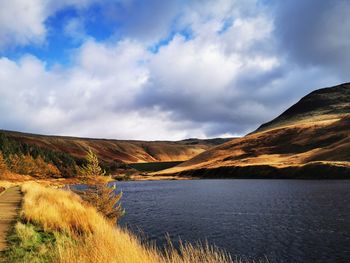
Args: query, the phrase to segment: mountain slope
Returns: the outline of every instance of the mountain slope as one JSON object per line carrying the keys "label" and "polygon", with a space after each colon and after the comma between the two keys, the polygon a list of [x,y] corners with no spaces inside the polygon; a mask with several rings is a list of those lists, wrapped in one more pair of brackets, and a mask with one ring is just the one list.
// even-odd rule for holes
{"label": "mountain slope", "polygon": [[261,125],[256,132],[270,129],[274,127],[278,127],[299,123],[305,121],[309,122],[312,121],[332,118],[332,115],[337,116],[350,113],[350,83],[346,83],[334,87],[330,87],[317,90],[314,91],[304,97],[298,102],[289,108],[278,117],[271,121]]}
{"label": "mountain slope", "polygon": [[306,96],[275,119],[261,126],[254,132],[242,138],[232,140],[202,153],[190,160],[170,169],[162,171],[162,174],[175,174],[206,177],[268,177],[272,178],[295,177],[350,178],[350,84],[347,83],[333,87],[317,90]]}
{"label": "mountain slope", "polygon": [[8,138],[17,142],[23,143],[59,152],[67,153],[77,159],[84,159],[89,146],[93,151],[97,153],[102,162],[107,164],[113,162],[124,163],[176,161],[182,161],[187,160],[200,153],[212,147],[229,140],[220,138],[203,140],[195,139],[189,139],[181,141],[143,141],[121,140],[102,139],[80,138],[75,137],[53,136],[40,135],[16,132],[12,131],[0,131],[0,134],[4,135]]}

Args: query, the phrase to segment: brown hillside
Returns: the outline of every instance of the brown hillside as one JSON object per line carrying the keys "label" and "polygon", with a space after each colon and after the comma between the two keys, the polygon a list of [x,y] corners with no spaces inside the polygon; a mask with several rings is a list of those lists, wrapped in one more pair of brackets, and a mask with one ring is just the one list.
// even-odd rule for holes
{"label": "brown hillside", "polygon": [[264,124],[256,131],[242,138],[236,139],[211,149],[178,166],[163,171],[162,174],[178,174],[195,176],[228,177],[305,177],[350,178],[350,84],[344,84],[330,88],[322,89],[312,92],[271,122]]}
{"label": "brown hillside", "polygon": [[205,140],[191,139],[180,141],[143,141],[121,140],[101,139],[79,138],[75,137],[53,136],[38,135],[9,131],[0,131],[10,138],[20,142],[26,143],[30,145],[34,145],[56,151],[67,153],[77,158],[85,158],[86,150],[90,147],[93,151],[97,153],[102,162],[109,163],[113,161],[129,163],[144,162],[182,161],[187,160],[204,151],[212,147],[229,140],[230,139],[211,139]]}

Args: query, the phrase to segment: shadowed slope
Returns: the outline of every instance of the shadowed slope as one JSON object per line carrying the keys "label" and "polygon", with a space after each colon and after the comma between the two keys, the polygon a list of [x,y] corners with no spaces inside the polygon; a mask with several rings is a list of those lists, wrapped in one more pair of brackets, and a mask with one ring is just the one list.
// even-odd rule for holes
{"label": "shadowed slope", "polygon": [[306,96],[274,120],[261,126],[258,130],[242,138],[236,139],[211,149],[180,165],[162,172],[164,174],[179,173],[183,175],[199,176],[248,177],[306,177],[349,178],[350,174],[350,84],[344,84],[335,87],[317,90]]}

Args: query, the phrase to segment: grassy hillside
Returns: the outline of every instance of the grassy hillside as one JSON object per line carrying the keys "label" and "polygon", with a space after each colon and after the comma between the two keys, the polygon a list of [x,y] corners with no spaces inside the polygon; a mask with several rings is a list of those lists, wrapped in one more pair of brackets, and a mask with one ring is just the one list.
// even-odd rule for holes
{"label": "grassy hillside", "polygon": [[8,138],[31,145],[35,145],[39,147],[69,154],[77,158],[84,158],[88,147],[98,154],[102,161],[108,162],[117,161],[128,163],[162,161],[182,161],[187,160],[201,152],[221,143],[228,141],[230,139],[211,139],[205,140],[195,139],[191,139],[180,141],[141,141],[123,140],[101,139],[71,137],[59,136],[49,136],[32,134],[9,131],[0,131],[0,133],[5,134]]}
{"label": "grassy hillside", "polygon": [[229,142],[213,148],[200,154],[192,159],[172,168],[162,171],[161,174],[176,174],[206,177],[232,177],[293,178],[297,177],[308,178],[350,178],[350,84],[343,84],[335,87],[317,90],[306,96],[274,120],[263,125],[254,132],[242,138],[234,139]]}
{"label": "grassy hillside", "polygon": [[[9,131],[0,131],[0,150],[7,162],[9,167],[14,165],[17,169],[10,169],[19,174],[25,174],[36,175],[37,173],[34,168],[40,167],[44,167],[48,177],[70,177],[75,175],[77,171],[77,167],[84,163],[87,149],[91,148],[98,156],[102,166],[108,171],[112,172],[120,168],[127,169],[127,164],[134,163],[171,162],[187,160],[200,153],[212,147],[224,142],[228,141],[228,139],[211,139],[205,140],[193,139],[189,139],[181,141],[136,141],[84,138],[57,136],[50,136],[31,134]],[[16,167],[23,163],[23,167]],[[36,169],[42,172],[44,169]]]}

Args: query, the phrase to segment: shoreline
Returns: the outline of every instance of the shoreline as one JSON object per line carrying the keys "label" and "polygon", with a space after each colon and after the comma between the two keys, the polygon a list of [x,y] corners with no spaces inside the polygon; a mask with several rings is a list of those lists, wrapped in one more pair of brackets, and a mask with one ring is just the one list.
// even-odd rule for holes
{"label": "shoreline", "polygon": [[0,261],[9,262],[21,262],[25,258],[27,262],[58,262],[62,263],[73,262],[89,263],[94,262],[110,262],[111,258],[117,263],[129,262],[134,263],[142,262],[149,263],[186,263],[191,262],[196,263],[207,262],[228,263],[249,262],[245,260],[233,259],[230,254],[214,246],[197,244],[186,244],[177,251],[170,242],[168,247],[162,248],[155,247],[151,243],[142,241],[135,235],[129,231],[118,227],[94,207],[82,200],[79,196],[72,192],[41,185],[33,182],[27,182],[22,185],[23,199],[20,211],[21,215],[13,229],[8,248],[0,254]]}
{"label": "shoreline", "polygon": [[[212,176],[204,177],[193,177],[171,176],[158,176],[156,177],[150,176],[139,178],[139,177],[128,180],[113,180],[115,179],[107,180],[102,181],[104,183],[132,182],[159,181],[176,181],[209,180],[282,180],[315,181],[346,181],[350,179],[350,177],[330,177],[324,178],[302,177],[252,177],[227,177],[223,176],[217,177]],[[64,180],[57,179],[35,180],[37,179],[22,181],[12,181],[4,180],[0,179],[0,188],[2,184],[10,184],[13,186],[21,185],[27,183],[37,183],[44,186],[49,186],[55,188],[60,188],[64,187],[68,185],[95,185],[101,183],[100,181],[92,180]],[[6,190],[6,189],[0,193],[1,196]]]}

